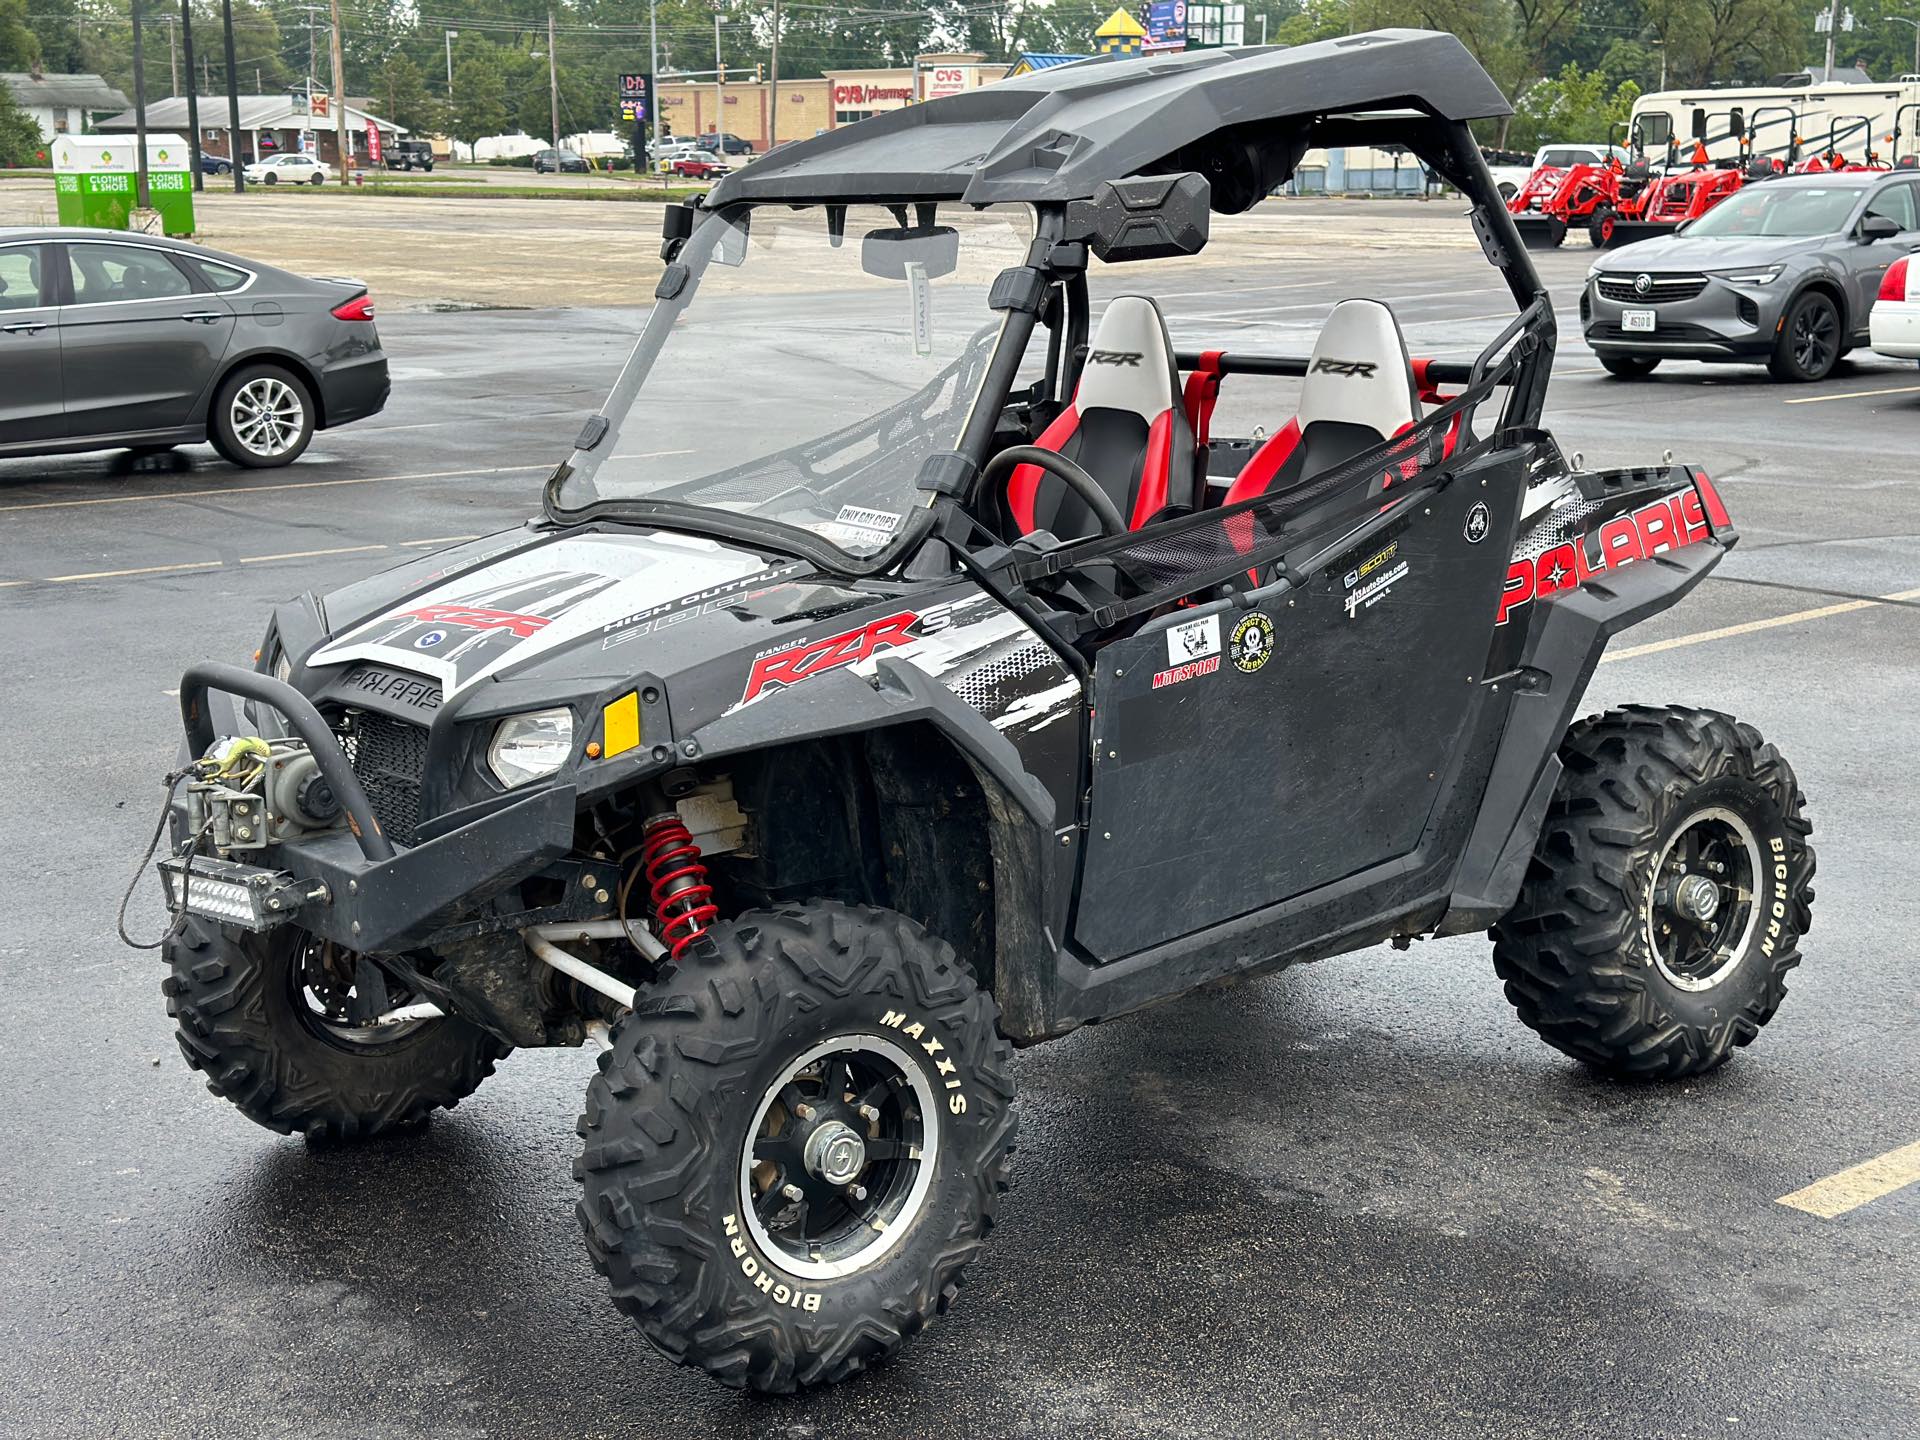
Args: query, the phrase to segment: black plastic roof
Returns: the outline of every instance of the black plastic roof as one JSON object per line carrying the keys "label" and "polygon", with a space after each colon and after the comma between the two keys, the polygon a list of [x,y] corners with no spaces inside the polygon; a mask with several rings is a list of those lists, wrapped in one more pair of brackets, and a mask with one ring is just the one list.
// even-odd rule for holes
{"label": "black plastic roof", "polygon": [[1512,109],[1492,79],[1454,36],[1432,30],[1388,29],[1299,46],[1207,50],[1127,59],[1098,58],[1045,70],[888,113],[778,150],[721,180],[708,203],[886,198],[962,199],[970,203],[1083,200],[1102,181],[1142,173],[1179,149],[1226,127],[1323,115],[1412,108],[1449,121],[1507,115]]}

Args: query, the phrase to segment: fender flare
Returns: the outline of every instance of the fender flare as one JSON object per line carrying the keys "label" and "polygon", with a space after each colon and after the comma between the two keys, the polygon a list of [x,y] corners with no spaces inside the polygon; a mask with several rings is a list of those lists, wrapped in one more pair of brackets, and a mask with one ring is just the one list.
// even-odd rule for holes
{"label": "fender flare", "polygon": [[691,734],[703,763],[790,743],[918,722],[928,724],[955,748],[980,783],[987,800],[994,876],[995,997],[1002,1011],[1002,1029],[1015,1043],[1042,1036],[1059,951],[1055,942],[1071,892],[1074,854],[1052,842],[1058,819],[1051,792],[1025,766],[1017,747],[958,695],[903,658],[880,657],[871,679],[846,670],[818,677],[779,696],[712,721]]}

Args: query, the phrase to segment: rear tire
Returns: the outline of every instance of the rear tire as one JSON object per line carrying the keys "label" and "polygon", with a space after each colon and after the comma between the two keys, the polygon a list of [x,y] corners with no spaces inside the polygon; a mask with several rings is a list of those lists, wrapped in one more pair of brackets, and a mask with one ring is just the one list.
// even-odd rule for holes
{"label": "rear tire", "polygon": [[[611,1281],[615,1303],[667,1357],[735,1387],[783,1393],[842,1380],[886,1358],[954,1302],[964,1267],[980,1252],[1007,1181],[1015,1127],[1009,1045],[997,1034],[997,1009],[946,944],[898,913],[818,901],[720,923],[618,1024],[585,1100],[578,1214],[594,1264]],[[842,1179],[830,1141],[848,1148]]]}
{"label": "rear tire", "polygon": [[1634,355],[1603,355],[1597,357],[1605,370],[1616,377],[1631,379],[1643,378],[1653,373],[1660,363],[1660,358]]}
{"label": "rear tire", "polygon": [[315,938],[290,926],[257,936],[191,920],[163,948],[172,973],[161,984],[180,1048],[189,1066],[206,1074],[209,1091],[234,1103],[250,1120],[279,1133],[302,1132],[314,1139],[367,1138],[416,1124],[437,1108],[450,1108],[475,1090],[510,1049],[485,1031],[453,1016],[406,1023],[370,1039],[356,1038],[353,1028],[326,1021],[307,1000]]}
{"label": "rear tire", "polygon": [[217,390],[207,418],[208,437],[218,452],[230,462],[248,468],[276,468],[293,463],[309,445],[315,426],[314,402],[306,383],[290,372],[271,365],[247,365],[232,373]]}
{"label": "rear tire", "polygon": [[1799,940],[1809,927],[1814,860],[1801,790],[1787,761],[1751,727],[1713,711],[1635,706],[1613,710],[1573,725],[1559,753],[1564,769],[1516,905],[1493,929],[1495,967],[1521,1020],[1557,1049],[1598,1069],[1625,1078],[1679,1078],[1711,1070],[1758,1036],[1786,994],[1785,975],[1800,961]]}
{"label": "rear tire", "polygon": [[1789,306],[1768,364],[1769,371],[1776,379],[1798,383],[1816,382],[1830,376],[1844,349],[1839,310],[1830,296],[1815,289],[1802,294]]}

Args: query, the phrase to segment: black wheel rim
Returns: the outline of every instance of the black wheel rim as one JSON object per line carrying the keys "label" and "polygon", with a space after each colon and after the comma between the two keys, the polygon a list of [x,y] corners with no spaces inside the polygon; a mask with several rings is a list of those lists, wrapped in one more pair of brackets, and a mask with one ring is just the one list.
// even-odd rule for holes
{"label": "black wheel rim", "polygon": [[1759,916],[1758,893],[1763,864],[1758,842],[1746,820],[1730,809],[1716,806],[1695,813],[1673,833],[1657,860],[1646,917],[1647,937],[1656,968],[1668,981],[1684,991],[1697,992],[1713,989],[1735,972],[1746,955]]}
{"label": "black wheel rim", "polygon": [[739,1179],[742,1206],[752,1238],[788,1272],[810,1279],[837,1279],[869,1267],[894,1248],[925,1208],[938,1156],[939,1124],[934,1094],[921,1066],[894,1039],[851,1034],[815,1044],[787,1066],[765,1092],[745,1137]]}
{"label": "black wheel rim", "polygon": [[408,1042],[437,1022],[437,1017],[387,1018],[418,1000],[415,995],[355,952],[313,935],[300,933],[287,971],[294,1013],[310,1034],[336,1048],[361,1053],[389,1050]]}
{"label": "black wheel rim", "polygon": [[1806,373],[1823,372],[1831,363],[1837,351],[1837,317],[1832,307],[1824,302],[1817,302],[1803,307],[1795,313],[1791,328],[1791,343],[1796,364]]}

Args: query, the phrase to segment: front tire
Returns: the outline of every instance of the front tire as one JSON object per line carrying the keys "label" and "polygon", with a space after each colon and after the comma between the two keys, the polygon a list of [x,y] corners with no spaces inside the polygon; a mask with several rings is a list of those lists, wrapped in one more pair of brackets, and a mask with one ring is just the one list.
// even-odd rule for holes
{"label": "front tire", "polygon": [[238,370],[217,389],[208,418],[208,437],[219,453],[230,462],[248,468],[275,468],[293,463],[309,445],[315,426],[314,403],[305,382],[290,372],[271,365],[249,365]]}
{"label": "front tire", "polygon": [[[378,1027],[350,1019],[354,988],[362,978],[358,958],[291,926],[257,936],[191,920],[164,945],[171,972],[162,985],[181,1051],[190,1067],[206,1074],[208,1090],[234,1103],[250,1120],[279,1133],[303,1132],[311,1139],[367,1138],[416,1124],[437,1108],[451,1108],[478,1087],[510,1049],[488,1033],[458,1018],[442,1017]],[[408,998],[395,988],[379,1003],[383,1012]]]}
{"label": "front tire", "polygon": [[779,1393],[835,1382],[884,1359],[953,1303],[964,1267],[979,1253],[1006,1185],[1014,1134],[1010,1048],[997,1032],[997,1010],[946,944],[895,912],[818,902],[746,915],[718,926],[617,1027],[585,1099],[578,1213],[594,1265],[611,1281],[615,1303],[665,1355],[732,1386]]}
{"label": "front tire", "polygon": [[1589,221],[1588,234],[1590,243],[1593,248],[1606,248],[1612,244],[1616,225],[1616,213],[1611,207],[1603,206],[1594,212]]}
{"label": "front tire", "polygon": [[1834,300],[1822,291],[1812,290],[1802,294],[1789,306],[1768,364],[1769,371],[1777,379],[1798,383],[1809,383],[1825,379],[1835,368],[1844,349],[1840,314]]}
{"label": "front tire", "polygon": [[1653,373],[1660,363],[1660,358],[1634,355],[1602,354],[1597,357],[1605,370],[1613,376],[1631,379],[1643,378]]}
{"label": "front tire", "polygon": [[1786,994],[1785,976],[1800,960],[1799,941],[1810,925],[1814,863],[1802,794],[1787,761],[1751,727],[1713,711],[1633,706],[1576,723],[1559,752],[1564,768],[1517,903],[1494,928],[1494,964],[1522,1021],[1559,1050],[1596,1068],[1626,1078],[1679,1078],[1711,1070],[1758,1036]]}

